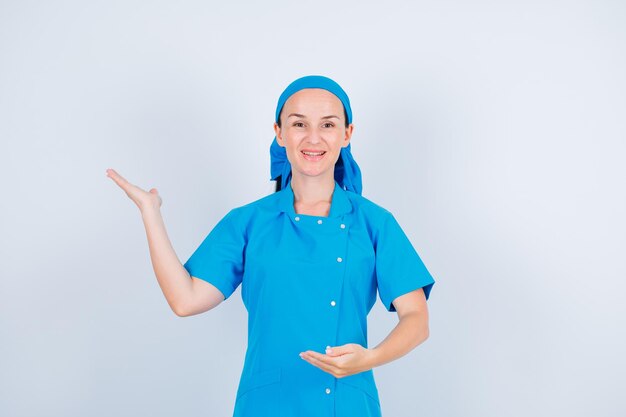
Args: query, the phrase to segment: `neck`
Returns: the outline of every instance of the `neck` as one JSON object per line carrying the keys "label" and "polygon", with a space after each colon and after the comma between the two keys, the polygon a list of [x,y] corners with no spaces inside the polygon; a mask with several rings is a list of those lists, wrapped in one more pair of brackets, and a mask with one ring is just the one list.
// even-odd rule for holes
{"label": "neck", "polygon": [[297,175],[297,172],[292,172],[292,178],[290,181],[293,191],[295,202],[307,206],[312,206],[321,202],[331,202],[335,185],[334,172],[330,171],[330,176],[321,176],[313,177]]}

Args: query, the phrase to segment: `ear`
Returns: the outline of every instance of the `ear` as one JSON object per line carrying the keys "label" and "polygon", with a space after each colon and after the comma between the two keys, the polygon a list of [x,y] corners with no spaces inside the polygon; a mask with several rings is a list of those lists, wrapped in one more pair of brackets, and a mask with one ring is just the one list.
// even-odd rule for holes
{"label": "ear", "polygon": [[348,128],[345,129],[346,133],[342,147],[346,147],[349,145],[351,138],[353,130],[353,123],[349,124]]}
{"label": "ear", "polygon": [[275,121],[273,127],[274,129],[277,143],[282,147],[285,147],[282,137],[282,133],[281,129]]}

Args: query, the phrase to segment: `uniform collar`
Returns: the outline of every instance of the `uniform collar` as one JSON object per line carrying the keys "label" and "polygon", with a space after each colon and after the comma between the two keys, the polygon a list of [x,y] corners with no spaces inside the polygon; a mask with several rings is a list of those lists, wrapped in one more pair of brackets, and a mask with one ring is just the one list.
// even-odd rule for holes
{"label": "uniform collar", "polygon": [[[347,195],[347,191],[340,186],[335,179],[335,185],[332,197],[330,211],[328,217],[339,217],[351,211],[352,209],[352,205]],[[285,188],[279,191],[279,207],[280,211],[285,212],[292,216],[295,216],[294,201],[294,196],[290,181]]]}

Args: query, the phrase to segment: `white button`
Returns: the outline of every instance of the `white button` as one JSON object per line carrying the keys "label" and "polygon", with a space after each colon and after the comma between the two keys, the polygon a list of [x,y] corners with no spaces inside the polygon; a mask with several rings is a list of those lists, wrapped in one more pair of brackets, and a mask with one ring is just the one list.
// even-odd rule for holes
{"label": "white button", "polygon": [[326,388],[325,392],[328,394],[330,394],[331,390],[328,388]]}
{"label": "white button", "polygon": [[297,215],[295,218],[296,221],[299,221],[300,219],[299,215],[298,217]]}
{"label": "white button", "polygon": [[343,230],[345,228],[345,224],[341,224],[340,226]]}
{"label": "white button", "polygon": [[342,258],[340,257],[338,257],[337,260],[337,262],[342,262]]}
{"label": "white button", "polygon": [[330,306],[335,306],[336,304],[337,303],[333,300],[333,302],[332,300],[330,304],[332,305]]}
{"label": "white button", "polygon": [[322,224],[322,220],[320,219],[318,219],[317,223],[320,224]]}

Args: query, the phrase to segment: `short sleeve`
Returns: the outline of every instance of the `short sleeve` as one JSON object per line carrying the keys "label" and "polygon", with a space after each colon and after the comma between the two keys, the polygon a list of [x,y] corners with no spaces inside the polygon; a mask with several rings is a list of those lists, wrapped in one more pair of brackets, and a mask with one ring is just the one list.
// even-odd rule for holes
{"label": "short sleeve", "polygon": [[237,221],[236,213],[233,209],[220,220],[183,265],[190,275],[196,277],[212,284],[223,294],[225,300],[233,293],[242,281],[244,269],[244,254],[245,240],[241,226]]}
{"label": "short sleeve", "polygon": [[388,212],[379,231],[376,247],[376,256],[375,267],[379,296],[386,309],[391,312],[397,311],[392,303],[395,298],[422,287],[427,300],[435,281],[392,213]]}

